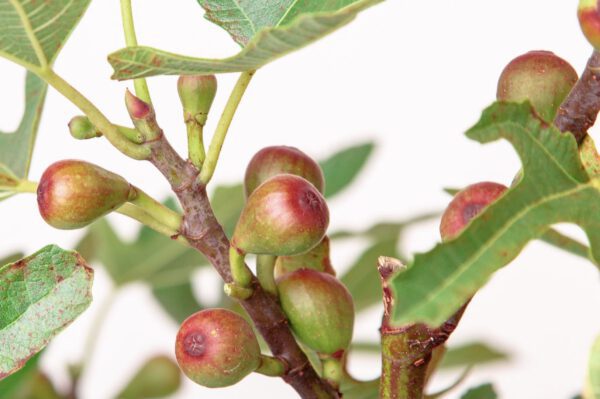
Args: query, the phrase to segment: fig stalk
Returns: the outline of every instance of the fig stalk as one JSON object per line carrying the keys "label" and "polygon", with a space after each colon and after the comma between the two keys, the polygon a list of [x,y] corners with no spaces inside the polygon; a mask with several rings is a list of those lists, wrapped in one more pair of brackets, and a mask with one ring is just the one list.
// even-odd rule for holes
{"label": "fig stalk", "polygon": [[273,255],[258,255],[256,263],[257,267],[257,277],[261,285],[265,291],[276,297],[278,296],[277,286],[275,280],[274,274],[275,264],[277,257]]}

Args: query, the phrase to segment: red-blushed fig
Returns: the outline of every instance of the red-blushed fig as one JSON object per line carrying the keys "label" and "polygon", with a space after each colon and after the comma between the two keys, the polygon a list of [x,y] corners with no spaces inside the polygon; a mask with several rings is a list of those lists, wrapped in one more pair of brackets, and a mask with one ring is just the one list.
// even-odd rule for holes
{"label": "red-blushed fig", "polygon": [[305,345],[321,354],[334,355],[346,350],[352,339],[354,320],[354,308],[352,296],[343,284],[333,276],[310,269],[301,269],[281,276],[277,281],[281,305],[284,312],[288,318],[293,331]]}
{"label": "red-blushed fig", "polygon": [[249,163],[246,170],[244,182],[245,192],[247,197],[261,184],[275,175],[287,173],[303,177],[311,183],[323,194],[325,183],[323,173],[318,163],[303,152],[294,147],[284,146],[272,146],[264,148],[255,154]]}
{"label": "red-blushed fig", "polygon": [[330,243],[329,239],[326,235],[319,244],[306,253],[294,256],[281,256],[277,257],[274,270],[275,278],[277,278],[287,273],[304,268],[307,268],[330,274],[334,276],[337,275],[330,261]]}
{"label": "red-blushed fig", "polygon": [[83,227],[97,219],[113,211],[135,196],[135,189],[122,177],[93,164],[78,160],[63,160],[50,165],[43,174],[37,190],[37,200],[40,213],[44,220],[53,227],[60,229],[75,229]]}
{"label": "red-blushed fig", "polygon": [[498,81],[497,94],[497,99],[503,101],[521,102],[528,99],[538,114],[547,122],[552,122],[560,105],[578,80],[578,74],[568,62],[548,51],[531,51],[512,60],[504,69]]}
{"label": "red-blushed fig", "polygon": [[235,229],[232,240],[232,246],[241,253],[281,255],[294,255],[306,252],[316,246],[324,238],[329,221],[329,212],[325,200],[319,191],[310,183],[302,177],[289,174],[281,174],[273,177],[262,184],[250,195],[242,212]]}
{"label": "red-blushed fig", "polygon": [[581,29],[589,43],[597,50],[600,50],[600,14],[598,8],[598,0],[580,0],[578,7],[578,17]]}
{"label": "red-blushed fig", "polygon": [[441,219],[440,231],[443,241],[451,240],[460,234],[469,222],[485,208],[503,194],[508,189],[504,185],[492,182],[481,182],[469,186],[457,193],[446,209]]}
{"label": "red-blushed fig", "polygon": [[217,92],[217,78],[213,75],[193,75],[191,76],[180,76],[177,83],[178,92],[184,111],[185,120],[194,119],[201,125],[205,124],[211,107]]}
{"label": "red-blushed fig", "polygon": [[179,365],[185,375],[195,382],[203,386],[212,388],[229,386],[235,384],[254,371],[260,366],[261,360],[260,348],[256,337],[251,327],[246,320],[236,313],[225,309],[207,309],[198,312],[189,317],[182,323],[176,338],[176,357]]}

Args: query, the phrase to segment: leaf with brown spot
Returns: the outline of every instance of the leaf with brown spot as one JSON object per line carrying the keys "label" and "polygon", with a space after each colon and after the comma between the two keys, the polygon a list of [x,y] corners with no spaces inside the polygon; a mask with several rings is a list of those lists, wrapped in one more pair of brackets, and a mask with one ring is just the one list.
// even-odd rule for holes
{"label": "leaf with brown spot", "polygon": [[73,321],[88,307],[92,299],[91,289],[94,273],[77,253],[63,250],[53,244],[28,257],[0,268],[0,380],[10,375],[24,366],[27,360],[44,348],[48,342]]}

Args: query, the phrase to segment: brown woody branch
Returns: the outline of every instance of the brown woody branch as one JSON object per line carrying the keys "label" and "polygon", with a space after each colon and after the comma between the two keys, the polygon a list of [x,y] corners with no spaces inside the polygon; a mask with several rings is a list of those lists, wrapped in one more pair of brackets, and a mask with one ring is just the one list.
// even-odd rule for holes
{"label": "brown woody branch", "polygon": [[580,144],[586,136],[589,128],[594,125],[600,108],[600,53],[594,51],[587,64],[584,72],[565,100],[560,106],[554,121],[554,124],[563,132],[571,132]]}
{"label": "brown woody branch", "polygon": [[[232,282],[229,261],[229,241],[214,214],[204,186],[197,179],[198,171],[192,164],[183,160],[170,145],[163,135],[151,144],[152,152],[150,160],[155,166],[168,180],[182,205],[184,215],[181,232],[195,249],[204,254],[227,284]],[[302,398],[311,399],[340,398],[339,393],[319,377],[298,345],[289,328],[287,320],[280,307],[261,287],[255,277],[252,284],[254,292],[251,297],[240,302],[269,346],[274,356],[285,361],[289,367],[289,371],[283,377],[298,393]]]}

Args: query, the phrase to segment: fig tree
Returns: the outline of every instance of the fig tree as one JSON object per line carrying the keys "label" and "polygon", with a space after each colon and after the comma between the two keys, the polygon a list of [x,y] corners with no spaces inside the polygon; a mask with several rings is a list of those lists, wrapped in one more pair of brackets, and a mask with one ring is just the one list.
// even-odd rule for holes
{"label": "fig tree", "polygon": [[260,348],[256,337],[251,327],[246,320],[236,313],[225,309],[206,309],[193,314],[182,323],[176,338],[176,357],[179,365],[185,375],[195,382],[203,386],[212,388],[229,386],[237,383],[260,366],[261,360]]}
{"label": "fig tree", "polygon": [[96,165],[81,160],[64,160],[55,163],[48,167],[42,176],[37,191],[37,200],[40,213],[43,219],[52,226],[59,229],[75,229],[83,227],[97,219],[115,210],[129,200],[135,195],[135,191],[125,179]]}
{"label": "fig tree", "polygon": [[441,219],[440,231],[443,241],[451,240],[459,235],[468,223],[486,207],[497,199],[506,191],[507,187],[501,184],[490,182],[481,182],[469,186],[457,193],[446,209]]}
{"label": "fig tree", "polygon": [[233,234],[232,245],[238,252],[244,253],[280,255],[294,255],[306,252],[316,246],[324,237],[329,221],[329,212],[324,198],[314,186],[302,177],[289,174],[281,174],[273,177],[262,184],[250,195],[240,217]]}
{"label": "fig tree", "polygon": [[512,60],[504,69],[498,81],[497,94],[497,100],[519,102],[529,100],[536,111],[545,121],[552,122],[560,105],[578,80],[578,74],[568,62],[548,51],[531,51]]}
{"label": "fig tree", "polygon": [[249,163],[246,170],[244,182],[245,192],[247,197],[261,184],[273,176],[280,174],[287,173],[303,177],[311,183],[323,194],[325,185],[323,173],[318,163],[311,158],[306,154],[295,147],[283,146],[272,146],[264,148],[256,153]]}
{"label": "fig tree", "polygon": [[283,310],[290,322],[291,327],[300,340],[310,348],[324,355],[333,355],[346,350],[352,339],[354,319],[354,308],[352,296],[343,284],[333,276],[310,269],[301,269],[281,276],[277,281],[281,305]]}

